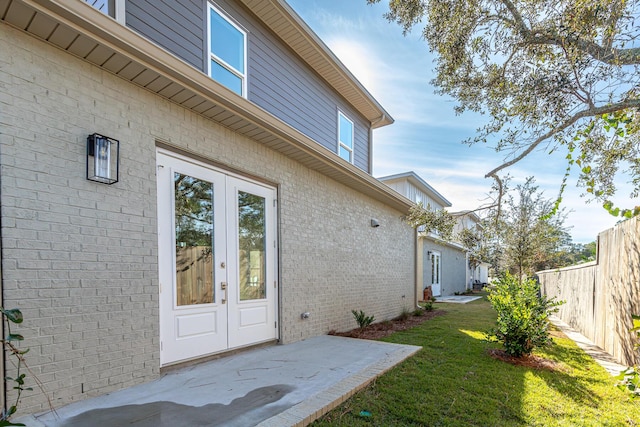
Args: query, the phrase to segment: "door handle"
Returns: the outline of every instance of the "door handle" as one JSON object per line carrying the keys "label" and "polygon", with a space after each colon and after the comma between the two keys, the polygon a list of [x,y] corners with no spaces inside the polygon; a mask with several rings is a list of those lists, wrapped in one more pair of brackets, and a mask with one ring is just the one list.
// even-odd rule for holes
{"label": "door handle", "polygon": [[221,282],[221,288],[224,292],[224,297],[221,301],[222,304],[226,304],[227,300],[227,283],[225,282]]}

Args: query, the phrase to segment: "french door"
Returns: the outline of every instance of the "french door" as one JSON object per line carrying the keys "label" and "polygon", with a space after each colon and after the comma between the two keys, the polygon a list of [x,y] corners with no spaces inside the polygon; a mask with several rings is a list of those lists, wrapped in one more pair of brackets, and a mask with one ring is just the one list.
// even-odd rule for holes
{"label": "french door", "polygon": [[277,309],[275,209],[276,192],[274,188],[224,173],[206,165],[159,150],[157,156],[160,306],[161,366],[277,338]]}

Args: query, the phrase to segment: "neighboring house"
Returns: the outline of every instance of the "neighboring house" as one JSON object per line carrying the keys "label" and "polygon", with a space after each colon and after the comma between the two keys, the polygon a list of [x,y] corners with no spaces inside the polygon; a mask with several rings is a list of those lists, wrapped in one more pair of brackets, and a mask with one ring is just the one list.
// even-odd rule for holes
{"label": "neighboring house", "polygon": [[[3,306],[22,308],[26,320],[17,332],[25,335],[28,363],[56,406],[156,379],[169,366],[261,343],[288,343],[336,330],[347,330],[356,326],[350,310],[358,308],[380,320],[396,317],[411,301],[415,280],[415,231],[401,220],[413,203],[370,176],[372,131],[394,121],[283,0],[92,1],[93,6],[81,0],[0,0],[0,184]],[[37,392],[23,394],[21,413],[47,410],[46,398]],[[445,291],[456,289],[443,281]]]}
{"label": "neighboring house", "polygon": [[[467,266],[468,270],[467,275],[467,288],[472,290],[474,283],[476,286],[480,285],[484,285],[488,283],[488,271],[490,264],[479,259],[471,254],[467,254]],[[481,232],[482,226],[480,217],[474,211],[461,211],[459,212],[452,212],[452,215],[456,216],[457,221],[454,227],[454,234],[458,234],[465,229],[469,229],[474,231]]]}
{"label": "neighboring house", "polygon": [[[468,275],[467,254],[465,248],[458,243],[444,241],[434,234],[418,228],[416,247],[416,298],[422,301],[425,288],[430,286],[434,296],[446,296],[465,291],[468,286]],[[421,203],[426,208],[428,207],[433,210],[441,210],[451,206],[451,203],[413,171],[378,178],[378,179],[415,203]]]}

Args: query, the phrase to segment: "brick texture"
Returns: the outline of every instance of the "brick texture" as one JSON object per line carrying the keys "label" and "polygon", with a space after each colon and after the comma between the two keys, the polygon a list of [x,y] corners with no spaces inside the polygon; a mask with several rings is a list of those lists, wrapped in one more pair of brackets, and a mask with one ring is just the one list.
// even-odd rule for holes
{"label": "brick texture", "polygon": [[[41,381],[54,406],[152,380],[159,375],[159,332],[155,153],[157,142],[196,152],[203,157],[278,184],[279,200],[279,313],[281,342],[288,343],[334,330],[346,330],[356,326],[350,310],[360,309],[382,321],[398,315],[403,308],[412,309],[414,301],[414,233],[402,220],[402,213],[359,193],[249,139],[5,25],[0,26],[0,142],[4,305],[22,308],[26,320],[19,330],[25,337],[28,364]],[[109,186],[85,180],[85,137],[95,131],[121,140],[120,182]],[[48,409],[44,396],[36,391],[25,394],[20,410],[21,414]],[[382,224],[377,228],[370,227],[370,218],[375,218]],[[311,314],[309,319],[301,320],[303,311]]]}

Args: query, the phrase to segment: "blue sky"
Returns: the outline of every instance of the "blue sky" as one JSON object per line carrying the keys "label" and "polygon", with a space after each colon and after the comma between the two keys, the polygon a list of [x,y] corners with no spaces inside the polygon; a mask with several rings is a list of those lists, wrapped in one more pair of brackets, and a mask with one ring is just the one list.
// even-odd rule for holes
{"label": "blue sky", "polygon": [[[291,6],[395,119],[395,124],[374,131],[373,175],[378,177],[413,170],[449,200],[453,205],[449,210],[475,209],[485,201],[493,181],[483,178],[486,173],[503,162],[507,153],[497,153],[488,145],[467,146],[460,141],[474,135],[476,129],[488,120],[486,116],[468,113],[458,116],[454,113],[455,101],[436,94],[429,81],[433,78],[433,58],[417,29],[405,37],[398,25],[386,21],[382,16],[387,10],[387,1],[371,6],[366,4],[366,0],[287,0]],[[580,197],[582,189],[575,186],[576,178],[571,177],[563,196],[563,206],[570,211],[565,222],[575,242],[585,243],[596,239],[598,233],[615,225],[617,219],[611,216],[595,202],[585,203],[587,199]],[[533,175],[546,198],[556,198],[566,166],[565,153],[561,152],[549,157],[547,150],[537,152],[508,169],[514,185]],[[618,199],[613,200],[625,207],[637,205],[640,201],[629,199],[630,186],[620,186]]]}

